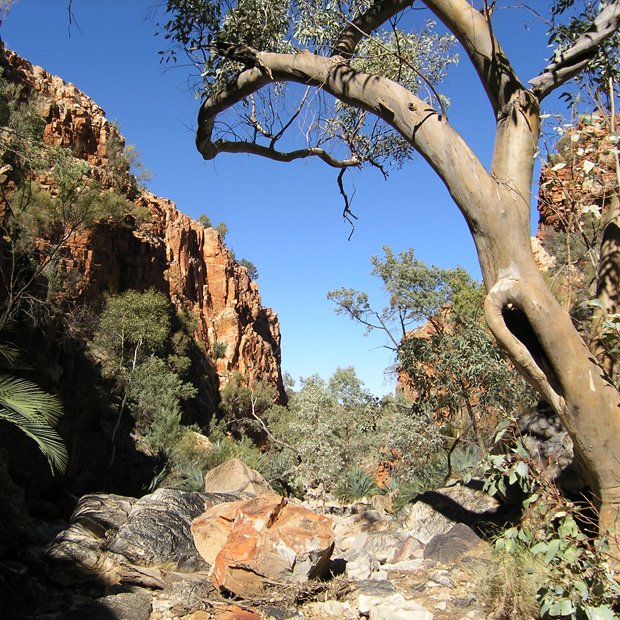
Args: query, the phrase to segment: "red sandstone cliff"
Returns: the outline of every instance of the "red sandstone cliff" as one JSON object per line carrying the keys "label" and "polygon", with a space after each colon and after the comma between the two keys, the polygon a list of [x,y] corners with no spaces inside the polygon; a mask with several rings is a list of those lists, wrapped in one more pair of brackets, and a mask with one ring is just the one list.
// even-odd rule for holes
{"label": "red sandstone cliff", "polygon": [[[45,120],[44,140],[49,144],[70,148],[74,155],[88,162],[104,187],[118,186],[137,207],[147,208],[152,217],[129,228],[104,222],[70,239],[67,254],[62,261],[62,270],[75,275],[74,297],[77,302],[98,300],[106,292],[115,293],[130,289],[144,290],[153,287],[167,294],[177,309],[191,312],[197,319],[196,338],[211,358],[217,372],[219,387],[225,384],[232,373],[238,371],[248,379],[268,381],[283,393],[280,363],[280,330],[277,317],[271,309],[262,306],[257,284],[248,277],[246,269],[234,260],[217,231],[203,226],[180,212],[172,201],[158,197],[141,188],[129,177],[112,179],[109,163],[111,145],[123,145],[124,141],[114,124],[106,119],[104,111],[76,87],[30,63],[13,52],[0,47],[0,60],[7,78],[37,93],[41,114]],[[215,360],[214,347],[217,342],[226,345],[224,354]]]}

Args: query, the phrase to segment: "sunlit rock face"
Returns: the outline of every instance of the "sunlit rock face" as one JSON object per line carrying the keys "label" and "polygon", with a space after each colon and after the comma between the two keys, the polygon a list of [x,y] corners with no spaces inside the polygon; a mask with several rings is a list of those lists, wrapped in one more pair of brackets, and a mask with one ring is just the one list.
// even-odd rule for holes
{"label": "sunlit rock face", "polygon": [[[131,201],[140,217],[127,217],[122,224],[102,221],[93,228],[72,236],[58,266],[68,284],[64,293],[75,301],[99,302],[104,294],[121,292],[128,289],[144,290],[154,288],[167,294],[176,308],[195,317],[194,337],[205,352],[205,368],[215,391],[219,390],[237,370],[250,381],[266,381],[278,388],[280,395],[284,396],[280,364],[280,328],[276,313],[262,305],[258,285],[249,278],[245,267],[235,261],[219,233],[212,228],[206,228],[179,211],[171,200],[158,197],[140,187],[116,160],[124,145],[124,140],[115,125],[106,118],[104,111],[76,87],[30,63],[13,52],[0,47],[0,62],[6,78],[37,94],[39,110],[45,122],[43,134],[46,143],[70,148],[74,156],[89,163],[93,174],[104,188],[114,188]],[[52,180],[42,175],[40,184],[49,186]]]}

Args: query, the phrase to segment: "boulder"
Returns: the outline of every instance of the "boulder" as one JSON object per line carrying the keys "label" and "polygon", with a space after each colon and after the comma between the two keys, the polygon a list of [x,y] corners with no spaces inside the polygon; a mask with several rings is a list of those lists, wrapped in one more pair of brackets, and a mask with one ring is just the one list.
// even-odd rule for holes
{"label": "boulder", "polygon": [[106,596],[82,603],[62,615],[63,620],[82,620],[86,617],[90,620],[109,620],[113,618],[121,620],[149,620],[151,613],[151,595],[147,590],[137,592],[125,592]]}
{"label": "boulder", "polygon": [[104,494],[90,494],[80,499],[72,515],[69,526],[63,529],[46,549],[45,557],[52,562],[53,569],[51,575],[55,582],[66,585],[83,580],[93,580],[103,583],[134,582],[161,587],[161,575],[158,567],[165,568],[168,573],[176,571],[186,574],[192,571],[207,571],[209,567],[196,551],[190,529],[192,520],[204,510],[205,503],[210,505],[233,500],[235,496],[220,494],[204,494],[172,489],[160,489],[139,499]]}
{"label": "boulder", "polygon": [[273,490],[260,473],[248,467],[245,463],[238,459],[232,459],[210,470],[206,473],[204,478],[205,486],[205,492],[210,493],[229,493],[238,494],[245,493],[257,496],[264,494],[274,494]]}
{"label": "boulder", "polygon": [[402,510],[399,516],[400,529],[404,530],[424,544],[428,544],[434,536],[448,532],[455,523],[464,523],[470,526],[482,526],[494,522],[500,509],[500,504],[497,500],[478,490],[462,486],[456,486],[426,492],[420,495],[414,503],[407,506]]}
{"label": "boulder", "polygon": [[85,530],[91,532],[96,538],[102,538],[112,530],[117,531],[125,522],[138,499],[111,494],[89,494],[80,498],[71,517],[71,522],[80,524]]}
{"label": "boulder", "polygon": [[378,568],[378,562],[374,561],[370,554],[366,550],[361,549],[347,559],[345,572],[349,579],[357,579],[359,580],[368,579],[373,571]]}
{"label": "boulder", "polygon": [[462,523],[456,523],[448,532],[434,536],[424,550],[424,558],[437,561],[444,563],[456,562],[467,552],[483,542],[471,528]]}
{"label": "boulder", "polygon": [[141,566],[173,566],[181,570],[202,570],[207,568],[202,559],[196,552],[190,529],[192,520],[202,512],[205,500],[204,495],[194,492],[162,488],[136,501],[130,513],[111,539],[107,547],[109,551],[124,556],[132,563]]}
{"label": "boulder", "polygon": [[320,575],[326,567],[334,547],[333,523],[330,518],[293,504],[278,495],[263,495],[259,497],[214,506],[193,521],[192,530],[196,547],[203,558],[211,565],[210,577],[214,586],[241,596],[254,596],[260,594],[269,582],[299,583]]}

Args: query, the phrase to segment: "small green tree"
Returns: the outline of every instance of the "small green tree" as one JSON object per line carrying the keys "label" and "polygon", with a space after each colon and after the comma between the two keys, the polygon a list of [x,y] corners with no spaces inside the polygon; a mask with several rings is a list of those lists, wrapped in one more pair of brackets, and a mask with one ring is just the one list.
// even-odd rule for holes
{"label": "small green tree", "polygon": [[163,352],[170,330],[169,302],[164,295],[153,290],[141,292],[131,290],[117,296],[109,298],[95,333],[93,344],[93,350],[101,365],[102,375],[113,381],[115,397],[117,401],[117,414],[111,437],[112,449],[109,464],[111,468],[115,457],[115,440],[131,391],[131,387],[134,376],[139,367],[154,354]]}
{"label": "small green tree", "polygon": [[[467,420],[478,443],[484,443],[500,415],[511,413],[516,403],[528,403],[526,384],[514,374],[483,324],[483,289],[462,268],[446,269],[426,265],[415,258],[412,248],[396,256],[389,247],[384,247],[385,258],[372,257],[373,275],[380,276],[390,304],[381,310],[373,309],[366,293],[348,289],[342,289],[328,293],[328,298],[336,303],[336,311],[364,325],[367,330],[381,330],[389,339],[388,347],[394,351],[403,386],[418,400],[425,403],[425,408],[434,412],[436,422],[455,424],[460,437],[465,427],[463,420]],[[484,421],[485,430],[479,428]]]}
{"label": "small green tree", "polygon": [[200,214],[197,221],[200,224],[205,228],[211,228],[212,224],[210,218],[205,214]]}
{"label": "small green tree", "polygon": [[247,259],[240,259],[239,264],[246,268],[248,276],[251,280],[257,280],[259,276],[257,267],[252,262]]}
{"label": "small green tree", "polygon": [[162,358],[151,356],[137,367],[128,389],[132,415],[136,422],[136,433],[143,438],[146,445],[152,453],[168,457],[185,432],[181,424],[181,402],[194,397],[197,392],[193,385],[182,380],[177,373],[172,370]]}
{"label": "small green tree", "polygon": [[215,229],[220,235],[224,240],[228,232],[228,226],[223,222],[219,222],[215,228]]}
{"label": "small green tree", "polygon": [[333,489],[347,470],[360,466],[372,467],[376,459],[377,448],[381,441],[376,432],[381,413],[378,400],[366,390],[352,368],[337,369],[328,383],[316,375],[303,380],[301,389],[291,396],[288,409],[280,407],[270,410],[267,415],[271,433],[294,450],[287,450],[280,446],[275,446],[277,450],[286,455],[295,485],[304,488],[313,487],[322,483],[327,490]]}
{"label": "small green tree", "polygon": [[271,384],[261,381],[248,381],[237,371],[221,391],[222,402],[221,407],[224,415],[223,419],[229,431],[240,437],[247,435],[256,439],[263,439],[268,431],[264,420],[265,412],[273,406],[278,397],[276,388]]}

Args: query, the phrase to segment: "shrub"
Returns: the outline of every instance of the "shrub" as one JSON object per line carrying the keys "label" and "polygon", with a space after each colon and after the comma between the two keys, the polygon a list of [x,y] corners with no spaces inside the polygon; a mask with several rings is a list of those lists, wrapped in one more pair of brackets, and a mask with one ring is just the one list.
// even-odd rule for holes
{"label": "shrub", "polygon": [[220,341],[216,341],[213,346],[212,354],[214,359],[216,360],[225,358],[227,349],[227,343]]}
{"label": "shrub", "polygon": [[350,501],[378,494],[378,490],[372,477],[366,471],[359,467],[353,467],[346,472],[343,479],[340,480],[336,486],[335,496],[344,501]]}
{"label": "shrub", "polygon": [[[620,587],[610,569],[607,539],[591,536],[588,531],[593,530],[596,522],[594,506],[587,502],[576,504],[563,497],[553,482],[546,479],[536,462],[530,455],[520,439],[513,439],[513,447],[505,454],[488,455],[486,488],[490,494],[506,494],[509,486],[517,487],[524,495],[523,505],[526,512],[520,523],[503,531],[496,541],[496,549],[511,554],[518,554],[524,551],[545,564],[545,570],[537,581],[536,597],[542,618],[562,617],[577,620],[582,618],[606,620],[615,618],[619,608]],[[503,423],[496,436],[496,440],[502,439],[511,428],[507,423]]]}

